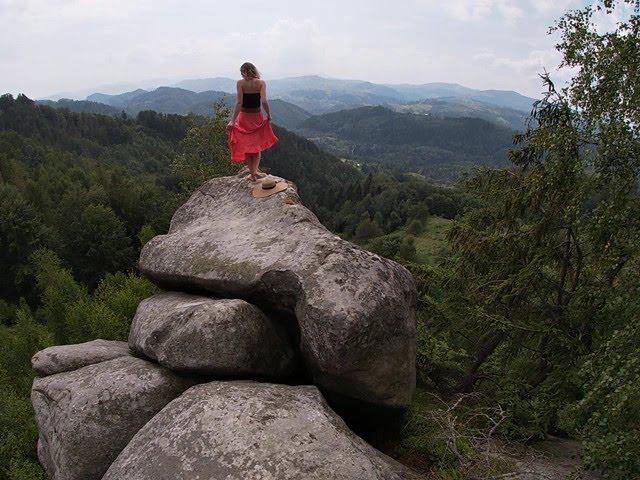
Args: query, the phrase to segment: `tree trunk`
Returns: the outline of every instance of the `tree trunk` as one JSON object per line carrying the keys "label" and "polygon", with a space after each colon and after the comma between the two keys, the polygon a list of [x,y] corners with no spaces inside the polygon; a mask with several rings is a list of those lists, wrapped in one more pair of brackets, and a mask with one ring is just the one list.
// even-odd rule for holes
{"label": "tree trunk", "polygon": [[494,330],[485,334],[480,341],[476,353],[476,357],[465,377],[461,382],[457,390],[467,393],[473,390],[475,384],[479,378],[478,371],[481,366],[502,342],[506,335],[501,331]]}

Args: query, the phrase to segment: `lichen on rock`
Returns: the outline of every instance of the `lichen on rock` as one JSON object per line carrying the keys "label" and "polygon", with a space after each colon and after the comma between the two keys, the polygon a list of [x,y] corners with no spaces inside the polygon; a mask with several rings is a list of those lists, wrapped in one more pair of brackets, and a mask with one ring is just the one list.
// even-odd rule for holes
{"label": "lichen on rock", "polygon": [[228,382],[213,382],[195,386],[173,401],[140,430],[108,470],[102,480],[168,480],[176,478],[290,480],[388,480],[417,479],[417,476],[394,460],[376,450],[353,433],[336,413],[329,407],[315,386],[292,386],[241,381]]}
{"label": "lichen on rock", "polygon": [[130,330],[129,345],[134,352],[152,359],[174,371],[222,377],[236,377],[281,379],[294,371],[294,352],[284,327],[268,317],[258,307],[239,299],[218,299],[175,292],[166,292],[143,300],[139,305]]}
{"label": "lichen on rock", "polygon": [[250,187],[244,179],[233,177],[214,178],[204,184],[174,214],[168,234],[155,237],[144,246],[139,261],[141,272],[161,287],[175,290],[206,291],[215,296],[247,299],[259,305],[265,305],[295,314],[300,330],[300,352],[314,383],[331,392],[375,404],[398,407],[408,406],[415,384],[415,287],[410,273],[399,264],[359,248],[329,232],[308,209],[299,203],[291,205],[282,200],[297,195],[291,185],[286,191],[258,200],[252,197]]}

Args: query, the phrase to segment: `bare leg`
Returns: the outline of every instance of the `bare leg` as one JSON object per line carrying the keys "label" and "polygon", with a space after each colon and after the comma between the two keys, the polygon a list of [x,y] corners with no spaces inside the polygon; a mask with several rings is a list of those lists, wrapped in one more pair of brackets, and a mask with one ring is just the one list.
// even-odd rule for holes
{"label": "bare leg", "polygon": [[257,178],[257,166],[258,158],[256,154],[246,154],[247,162],[248,167],[250,175],[249,179],[254,182]]}
{"label": "bare leg", "polygon": [[255,167],[254,172],[257,176],[257,174],[259,170],[259,166],[261,159],[261,152],[258,152],[255,157]]}

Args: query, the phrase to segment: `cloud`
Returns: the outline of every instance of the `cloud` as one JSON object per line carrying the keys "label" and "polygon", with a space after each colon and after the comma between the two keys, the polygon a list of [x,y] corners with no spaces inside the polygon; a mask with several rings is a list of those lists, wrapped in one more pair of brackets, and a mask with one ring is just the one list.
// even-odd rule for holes
{"label": "cloud", "polygon": [[440,0],[418,0],[419,4],[425,6],[442,10],[451,17],[462,22],[467,22],[484,20],[496,14],[511,25],[518,19],[522,18],[525,14],[522,8],[518,6],[516,1],[512,0],[447,0],[445,3]]}
{"label": "cloud", "polygon": [[603,10],[595,11],[592,18],[596,31],[601,34],[609,32],[615,31],[618,24],[623,22],[627,22],[634,13],[634,6],[624,3],[617,5],[611,13],[607,13]]}
{"label": "cloud", "polygon": [[529,5],[538,12],[544,14],[556,14],[561,13],[565,11],[569,8],[579,6],[580,3],[575,0],[529,0]]}
{"label": "cloud", "polygon": [[576,69],[564,67],[559,68],[563,56],[554,47],[549,49],[531,50],[528,55],[520,57],[508,57],[500,56],[493,52],[489,51],[480,52],[472,56],[474,61],[480,63],[486,67],[494,70],[505,77],[513,77],[527,79],[527,84],[531,90],[541,83],[537,76],[545,71],[548,72],[552,80],[560,87],[566,84],[576,73]]}
{"label": "cloud", "polygon": [[97,20],[104,21],[118,20],[149,11],[153,8],[161,6],[164,1],[140,0],[133,1],[129,0],[0,0],[0,15],[11,17],[12,20],[25,22],[54,21],[88,22]]}
{"label": "cloud", "polygon": [[557,50],[553,49],[548,49],[544,50],[534,50],[524,57],[511,58],[499,56],[493,52],[487,51],[480,52],[472,56],[474,60],[487,63],[495,67],[503,67],[520,72],[525,72],[535,70],[541,71],[544,67],[548,70],[556,68],[561,60],[561,56]]}
{"label": "cloud", "polygon": [[[479,88],[509,88],[531,93],[537,91],[537,74],[548,63],[546,49],[552,47],[552,39],[545,34],[553,19],[543,13],[554,8],[549,0],[406,0],[391,8],[386,0],[330,0],[302,4],[297,0],[246,0],[246,7],[239,15],[233,3],[204,0],[0,0],[0,88],[0,92],[24,92],[35,97],[48,95],[54,92],[79,90],[107,83],[140,83],[146,79],[237,75],[238,64],[246,60],[255,62],[267,78],[315,73],[330,76],[393,83],[400,82],[423,83],[433,81],[456,82]],[[559,5],[573,0],[555,0]]]}

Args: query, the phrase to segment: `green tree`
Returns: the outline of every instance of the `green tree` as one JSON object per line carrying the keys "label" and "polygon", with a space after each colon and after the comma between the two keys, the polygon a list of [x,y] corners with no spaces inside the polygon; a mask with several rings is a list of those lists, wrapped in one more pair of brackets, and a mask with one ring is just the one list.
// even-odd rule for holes
{"label": "green tree", "polygon": [[376,237],[370,240],[366,245],[367,249],[379,255],[392,259],[396,256],[403,238],[403,233],[399,231],[390,234]]}
{"label": "green tree", "polygon": [[[596,369],[578,366],[592,361],[591,353],[612,344],[635,322],[637,312],[619,309],[617,305],[634,303],[639,288],[638,259],[640,252],[640,205],[637,180],[640,174],[640,94],[640,20],[637,1],[604,1],[564,15],[553,29],[562,35],[558,46],[566,66],[579,68],[567,87],[558,91],[547,74],[541,75],[548,92],[535,106],[527,132],[516,136],[517,147],[510,154],[513,167],[499,170],[483,169],[466,182],[466,187],[480,202],[480,206],[469,210],[450,230],[451,256],[442,267],[441,287],[449,286],[448,295],[441,299],[429,299],[435,322],[465,333],[455,340],[471,354],[458,388],[486,390],[510,410],[512,433],[539,433],[558,426],[558,413],[569,402],[592,399],[578,407],[582,416],[596,423],[599,413],[607,409],[607,389],[594,390],[596,385],[623,385],[630,378],[619,361],[610,357],[612,369],[602,364]],[[640,473],[640,464],[624,461],[624,450],[638,440],[637,417],[621,426],[574,429],[585,438],[591,465],[606,469],[611,477],[622,479]],[[611,32],[601,33],[592,20],[596,9],[628,15]],[[627,346],[626,366],[635,365],[638,352]],[[582,385],[575,380],[579,370],[592,379]],[[605,449],[596,448],[615,437],[618,446]],[[626,398],[637,399],[637,385]],[[618,405],[632,406],[619,397]]]}
{"label": "green tree", "polygon": [[421,234],[424,230],[424,222],[417,219],[413,219],[408,225],[407,228],[407,232],[412,235],[417,235]]}
{"label": "green tree", "polygon": [[71,263],[76,276],[83,282],[91,287],[95,286],[104,272],[114,272],[128,268],[133,264],[134,251],[124,223],[114,212],[111,208],[101,205],[88,205],[78,218],[70,224],[65,232],[66,257]]}
{"label": "green tree", "polygon": [[365,241],[370,239],[381,235],[384,233],[381,228],[376,221],[371,219],[366,213],[358,224],[355,231],[355,236],[358,241]]}
{"label": "green tree", "polygon": [[171,162],[171,169],[173,173],[179,176],[182,190],[189,194],[210,178],[214,177],[234,174],[237,170],[237,166],[232,163],[228,149],[226,125],[229,117],[229,110],[221,99],[214,106],[214,114],[213,118],[197,121],[187,132],[186,136],[181,143],[182,152]]}
{"label": "green tree", "polygon": [[137,237],[139,241],[141,246],[143,246],[156,235],[156,232],[150,224],[144,224],[138,233]]}
{"label": "green tree", "polygon": [[9,480],[45,478],[36,458],[35,446],[37,439],[37,431],[29,398],[29,394],[33,377],[30,365],[31,356],[37,351],[51,345],[53,340],[51,335],[44,326],[37,323],[26,305],[22,305],[17,311],[15,324],[10,327],[0,325],[0,385],[0,457],[0,478]]}
{"label": "green tree", "polygon": [[25,200],[18,189],[10,185],[0,184],[0,266],[0,297],[15,300],[18,288],[15,282],[19,282],[32,251],[46,242],[47,231],[34,208]]}
{"label": "green tree", "polygon": [[398,249],[397,256],[401,259],[408,262],[415,260],[416,252],[415,241],[415,237],[412,235],[406,235],[402,240]]}

